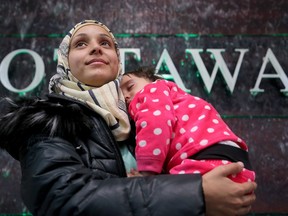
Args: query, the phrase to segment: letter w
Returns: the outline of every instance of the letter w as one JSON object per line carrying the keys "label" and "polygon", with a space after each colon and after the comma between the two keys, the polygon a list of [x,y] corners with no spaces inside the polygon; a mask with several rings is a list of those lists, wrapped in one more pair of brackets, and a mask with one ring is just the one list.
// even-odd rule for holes
{"label": "letter w", "polygon": [[208,93],[210,93],[218,70],[219,69],[223,76],[226,82],[231,93],[233,93],[239,72],[243,60],[244,54],[249,50],[247,49],[235,49],[235,51],[240,52],[240,55],[234,72],[232,76],[221,54],[221,52],[225,52],[225,49],[207,49],[207,53],[208,52],[212,53],[215,59],[215,63],[211,76],[210,76],[200,55],[200,52],[203,52],[203,49],[185,49],[186,53],[190,53],[194,59],[196,65],[199,71],[203,81],[207,89]]}

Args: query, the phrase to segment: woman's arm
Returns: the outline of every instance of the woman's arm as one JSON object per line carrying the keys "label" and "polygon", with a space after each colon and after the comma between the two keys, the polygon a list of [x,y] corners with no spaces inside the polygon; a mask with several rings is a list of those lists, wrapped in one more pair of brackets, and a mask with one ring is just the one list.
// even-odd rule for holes
{"label": "woman's arm", "polygon": [[32,213],[36,215],[108,215],[126,216],[127,215],[153,215],[162,216],[171,215],[175,216],[190,215],[195,216],[200,215],[204,215],[205,211],[203,193],[204,190],[206,205],[206,215],[225,216],[246,215],[249,211],[252,204],[255,200],[255,195],[250,193],[256,189],[256,184],[251,182],[241,184],[235,183],[225,176],[242,171],[243,165],[236,163],[218,167],[203,176],[203,192],[202,189],[201,175],[159,175],[148,177],[122,178],[109,178],[103,174],[94,171],[84,166],[79,156],[72,145],[66,142],[59,143],[59,141],[52,140],[35,144],[29,148],[25,155],[21,156],[21,163],[23,176],[22,181],[22,195],[24,202]]}
{"label": "woman's arm", "polygon": [[49,216],[64,215],[115,215],[120,216],[135,215],[139,216],[144,215],[153,215],[158,216],[171,215],[175,216],[190,215],[204,215],[204,206],[201,177],[200,175],[160,175],[148,177],[121,178],[105,173],[105,169],[96,171],[85,166],[72,145],[65,141],[56,138],[35,143],[27,148],[27,149],[20,158],[22,170],[22,196],[25,204],[32,214]]}

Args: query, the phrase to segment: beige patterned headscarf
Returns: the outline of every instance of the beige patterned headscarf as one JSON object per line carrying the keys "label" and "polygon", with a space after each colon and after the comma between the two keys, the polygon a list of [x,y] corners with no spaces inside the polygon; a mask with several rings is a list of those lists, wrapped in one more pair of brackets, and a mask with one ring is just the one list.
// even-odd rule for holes
{"label": "beige patterned headscarf", "polygon": [[[110,30],[103,24],[95,20],[84,20],[74,26],[64,38],[59,46],[58,55],[57,73],[50,79],[49,88],[50,93],[53,92],[74,98],[85,103],[104,118],[117,141],[122,141],[126,139],[130,131],[130,126],[124,99],[123,95],[120,89],[120,81],[123,75],[118,45],[114,36]],[[73,76],[70,70],[68,59],[70,41],[76,31],[86,25],[96,25],[105,29],[113,40],[115,45],[119,61],[118,77],[115,80],[103,85],[100,87],[92,87],[80,82],[77,78]]]}

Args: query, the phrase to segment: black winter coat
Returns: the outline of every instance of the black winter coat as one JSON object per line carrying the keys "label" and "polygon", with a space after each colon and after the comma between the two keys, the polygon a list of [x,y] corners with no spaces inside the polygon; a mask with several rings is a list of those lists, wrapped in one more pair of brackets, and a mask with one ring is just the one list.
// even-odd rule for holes
{"label": "black winter coat", "polygon": [[22,174],[21,191],[23,201],[33,215],[55,216],[59,215],[64,216],[80,215],[119,216],[187,216],[204,215],[205,208],[202,187],[201,177],[197,175],[160,175],[149,177],[139,177],[127,178],[123,162],[118,145],[131,144],[129,140],[120,144],[116,142],[107,125],[100,116],[78,101],[57,95],[49,95],[46,100],[34,99],[27,99],[16,102],[5,99],[1,101],[2,114],[0,120],[0,147],[7,150],[12,156],[20,162]]}

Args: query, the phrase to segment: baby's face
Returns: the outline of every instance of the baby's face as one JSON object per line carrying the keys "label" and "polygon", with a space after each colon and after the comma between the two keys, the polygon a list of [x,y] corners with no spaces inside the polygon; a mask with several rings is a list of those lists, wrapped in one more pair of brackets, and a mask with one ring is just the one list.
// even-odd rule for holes
{"label": "baby's face", "polygon": [[136,93],[143,89],[146,84],[150,83],[152,82],[145,79],[146,78],[141,78],[136,76],[132,74],[128,74],[130,75],[125,75],[122,77],[121,84],[120,86],[124,96],[124,97],[127,105],[128,107],[131,101],[134,97]]}

